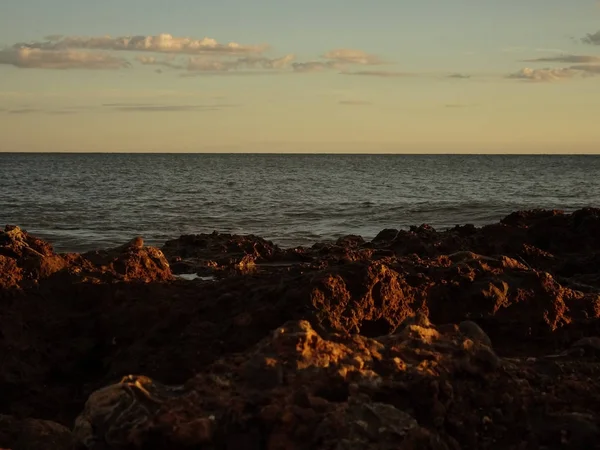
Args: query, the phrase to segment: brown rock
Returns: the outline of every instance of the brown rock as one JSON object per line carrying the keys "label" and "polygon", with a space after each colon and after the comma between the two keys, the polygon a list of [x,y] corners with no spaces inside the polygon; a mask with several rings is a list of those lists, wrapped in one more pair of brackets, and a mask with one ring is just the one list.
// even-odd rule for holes
{"label": "brown rock", "polygon": [[0,415],[0,448],[6,449],[23,450],[62,450],[71,449],[72,443],[72,438],[71,431],[67,428],[59,424],[50,421],[31,419],[18,419],[14,417],[4,415]]}

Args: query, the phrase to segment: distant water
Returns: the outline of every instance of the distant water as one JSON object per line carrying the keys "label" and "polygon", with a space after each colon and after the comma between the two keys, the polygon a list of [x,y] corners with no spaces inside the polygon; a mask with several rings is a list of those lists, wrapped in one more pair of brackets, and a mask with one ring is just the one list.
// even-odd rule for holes
{"label": "distant water", "polygon": [[371,239],[383,228],[402,228],[427,223],[439,229],[467,223],[479,225],[495,222],[514,210],[534,208],[554,208],[571,210],[587,206],[600,206],[600,157],[594,156],[332,155],[148,154],[0,154],[0,224],[17,224],[35,234],[52,241],[58,251],[79,251],[121,244],[137,235],[143,236],[147,243],[158,244],[183,234],[209,232],[254,233],[285,246],[304,245],[349,234],[358,234]]}

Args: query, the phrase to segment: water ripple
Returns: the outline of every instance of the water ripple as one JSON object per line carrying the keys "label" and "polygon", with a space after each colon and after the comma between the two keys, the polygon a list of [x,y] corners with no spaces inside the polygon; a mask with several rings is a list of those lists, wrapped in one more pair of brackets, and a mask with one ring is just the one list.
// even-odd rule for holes
{"label": "water ripple", "polygon": [[600,205],[600,156],[530,156],[302,155],[100,154],[0,154],[0,222],[18,224],[35,233],[53,241],[58,250],[78,251],[119,244],[135,235],[143,235],[149,243],[157,244],[181,234],[220,231],[258,234],[286,246],[305,245],[351,233],[371,238],[384,228],[404,228],[426,222],[439,229],[466,223],[479,225],[497,221],[516,209],[543,208],[573,209]]}

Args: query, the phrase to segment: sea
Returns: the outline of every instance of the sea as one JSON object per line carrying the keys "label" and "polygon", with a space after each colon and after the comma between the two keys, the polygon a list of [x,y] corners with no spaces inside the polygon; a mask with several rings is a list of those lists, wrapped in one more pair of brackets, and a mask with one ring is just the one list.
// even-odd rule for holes
{"label": "sea", "polygon": [[259,235],[284,247],[313,244],[354,233],[369,239],[385,228],[405,229],[426,223],[440,230],[463,224],[483,225],[496,222],[515,210],[540,208],[572,210],[590,206],[600,207],[600,156],[517,155],[389,155],[257,154],[139,154],[0,153],[0,224],[14,224],[53,243],[56,250],[62,252],[83,251],[119,245],[141,235],[147,244],[158,245],[184,234],[219,232]]}

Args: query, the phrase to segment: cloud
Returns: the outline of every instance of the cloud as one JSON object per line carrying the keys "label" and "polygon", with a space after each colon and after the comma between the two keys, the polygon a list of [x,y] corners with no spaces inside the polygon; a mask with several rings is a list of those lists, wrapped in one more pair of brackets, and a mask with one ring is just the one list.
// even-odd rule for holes
{"label": "cloud", "polygon": [[18,109],[8,110],[8,114],[20,114],[18,115],[25,114],[29,114],[39,112],[39,109],[31,108],[20,108]]}
{"label": "cloud", "polygon": [[341,69],[343,66],[337,62],[333,61],[310,61],[308,62],[293,63],[292,67],[295,72],[309,73],[312,72],[321,72],[326,70],[337,69]]}
{"label": "cloud", "polygon": [[236,70],[232,71],[192,71],[181,73],[179,76],[183,78],[195,78],[200,77],[221,76],[251,76],[274,75],[278,75],[289,72],[276,71],[270,70]]}
{"label": "cloud", "polygon": [[352,72],[342,72],[342,74],[347,75],[361,76],[384,77],[406,77],[413,76],[413,74],[405,72],[393,71],[354,71]]}
{"label": "cloud", "polygon": [[342,64],[374,65],[383,64],[383,61],[378,57],[360,50],[352,49],[337,49],[327,52],[323,57],[327,60]]}
{"label": "cloud", "polygon": [[567,53],[565,50],[553,48],[539,48],[517,47],[509,47],[501,50],[502,52],[507,53],[516,53],[531,52],[536,51],[534,52],[549,53],[560,53],[562,54]]}
{"label": "cloud", "polygon": [[379,65],[385,63],[378,57],[360,50],[352,49],[334,49],[324,54],[321,60],[293,63],[292,67],[295,72],[306,73],[327,71],[328,70],[342,70],[346,67],[352,65]]}
{"label": "cloud", "polygon": [[110,103],[102,105],[115,111],[126,112],[178,112],[201,111],[217,111],[226,108],[241,106],[234,104],[216,104],[194,105],[171,105],[167,104],[163,105],[157,104],[148,104],[140,103],[136,104],[120,103]]}
{"label": "cloud", "polygon": [[600,65],[582,64],[584,65],[579,65],[571,66],[570,69],[578,71],[584,72],[589,75],[593,75],[600,74]]}
{"label": "cloud", "polygon": [[16,46],[47,50],[79,49],[150,52],[184,54],[216,54],[235,55],[261,53],[268,49],[267,45],[244,45],[234,42],[222,44],[211,38],[206,37],[201,39],[185,37],[175,37],[169,34],[164,33],[154,36],[129,36],[113,37],[109,36],[97,37],[85,37],[69,36],[43,42],[37,42],[20,44]]}
{"label": "cloud", "polygon": [[466,74],[456,73],[448,75],[448,78],[459,79],[467,79],[471,78],[471,76]]}
{"label": "cloud", "polygon": [[0,50],[0,64],[7,64],[22,68],[57,69],[119,69],[129,67],[129,63],[123,59],[104,52],[94,52],[75,50],[45,50],[33,48],[22,47]]}
{"label": "cloud", "polygon": [[587,34],[583,39],[582,37],[581,41],[587,44],[594,45],[600,45],[600,31],[597,32],[593,34]]}
{"label": "cloud", "polygon": [[572,78],[578,75],[579,71],[568,68],[558,68],[552,69],[548,68],[544,69],[537,69],[525,68],[518,72],[508,75],[507,78],[518,79],[540,82],[558,81]]}
{"label": "cloud", "polygon": [[371,105],[372,103],[368,101],[356,100],[344,100],[337,102],[342,105],[358,106],[365,105]]}
{"label": "cloud", "polygon": [[285,69],[296,57],[291,54],[280,58],[271,59],[264,57],[245,57],[232,60],[223,60],[207,59],[203,57],[190,57],[187,66],[187,71],[198,72],[224,72],[248,69],[277,70]]}
{"label": "cloud", "polygon": [[524,60],[520,62],[547,62],[570,63],[600,63],[600,57],[596,56],[580,55],[565,54],[567,55],[560,55],[562,56],[540,58]]}
{"label": "cloud", "polygon": [[142,55],[144,56],[137,56],[136,59],[140,64],[145,65],[162,66],[174,69],[183,69],[183,65],[179,64],[173,62],[173,58],[165,59],[158,59],[153,56]]}
{"label": "cloud", "polygon": [[[547,82],[600,75],[600,64],[578,64],[567,67],[559,68],[549,68],[539,69],[525,68],[518,72],[508,75],[507,78],[520,79],[541,82]],[[565,62],[581,61],[584,62],[600,62],[600,58],[590,57],[581,57],[573,55],[566,55]]]}

